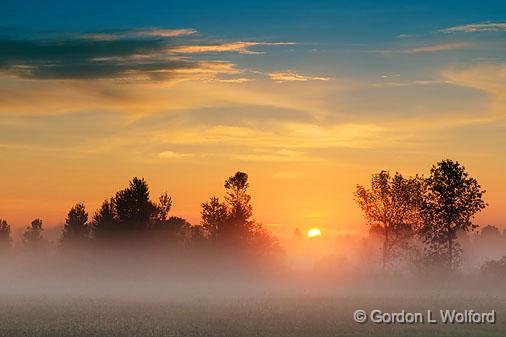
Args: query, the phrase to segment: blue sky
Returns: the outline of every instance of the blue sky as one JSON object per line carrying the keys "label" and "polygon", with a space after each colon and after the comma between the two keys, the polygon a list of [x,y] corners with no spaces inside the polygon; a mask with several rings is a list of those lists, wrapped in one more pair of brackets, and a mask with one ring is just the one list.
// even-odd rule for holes
{"label": "blue sky", "polygon": [[94,30],[147,27],[153,26],[170,28],[177,27],[194,27],[210,35],[227,36],[231,38],[264,37],[277,36],[281,38],[300,39],[321,42],[352,42],[365,43],[377,40],[387,40],[400,34],[422,34],[447,27],[467,24],[471,22],[496,21],[504,19],[506,8],[503,1],[302,1],[126,1],[17,1],[5,0],[0,5],[0,20],[5,27],[39,30]]}

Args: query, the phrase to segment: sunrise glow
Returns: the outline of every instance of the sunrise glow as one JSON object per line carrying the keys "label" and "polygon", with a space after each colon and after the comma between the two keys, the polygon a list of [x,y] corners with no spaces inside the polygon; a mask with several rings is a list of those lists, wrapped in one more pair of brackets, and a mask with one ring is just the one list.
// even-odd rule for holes
{"label": "sunrise glow", "polygon": [[310,238],[320,237],[322,236],[322,232],[317,228],[311,228],[307,233],[307,237]]}

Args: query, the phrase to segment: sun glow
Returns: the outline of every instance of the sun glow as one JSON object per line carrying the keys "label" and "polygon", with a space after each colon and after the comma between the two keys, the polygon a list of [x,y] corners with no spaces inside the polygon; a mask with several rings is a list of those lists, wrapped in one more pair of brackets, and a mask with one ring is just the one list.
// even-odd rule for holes
{"label": "sun glow", "polygon": [[311,228],[307,233],[307,237],[310,238],[321,237],[322,235],[321,231],[317,228]]}

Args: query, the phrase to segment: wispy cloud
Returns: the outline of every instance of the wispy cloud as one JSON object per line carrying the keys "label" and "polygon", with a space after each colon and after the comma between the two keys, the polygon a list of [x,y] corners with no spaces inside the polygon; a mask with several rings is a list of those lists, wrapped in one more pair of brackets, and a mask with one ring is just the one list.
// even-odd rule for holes
{"label": "wispy cloud", "polygon": [[491,97],[491,110],[493,114],[503,119],[506,115],[506,92],[504,89],[506,86],[506,65],[502,64],[484,64],[463,68],[451,68],[444,70],[441,74],[442,77],[457,85],[475,89],[488,93]]}
{"label": "wispy cloud", "polygon": [[[96,33],[77,35],[63,35],[57,38],[49,39],[40,37],[31,39],[0,38],[0,72],[20,78],[39,79],[61,79],[82,80],[86,79],[161,80],[188,78],[210,80],[219,80],[224,83],[243,83],[250,80],[243,76],[231,78],[219,78],[220,74],[231,75],[240,73],[235,64],[226,60],[205,60],[206,55],[215,53],[234,52],[242,54],[258,54],[263,53],[250,48],[261,46],[280,46],[294,44],[290,42],[229,42],[217,44],[195,45],[192,37],[184,38],[197,32],[192,29],[167,29],[151,28],[108,33]],[[198,53],[198,57],[192,55]]]}
{"label": "wispy cloud", "polygon": [[470,33],[488,31],[506,31],[506,23],[501,23],[485,22],[487,23],[470,24],[458,26],[451,27],[439,30],[439,32],[448,33],[457,33],[459,32]]}
{"label": "wispy cloud", "polygon": [[229,52],[236,52],[242,54],[261,54],[264,52],[258,51],[254,51],[250,49],[251,47],[262,46],[271,46],[290,45],[294,45],[294,42],[255,42],[240,41],[236,42],[216,44],[190,45],[185,45],[173,47],[166,51],[171,53],[194,54],[216,53]]}
{"label": "wispy cloud", "polygon": [[451,81],[441,80],[414,80],[412,81],[389,81],[373,83],[370,85],[374,88],[390,88],[403,87],[421,85],[419,86],[440,85],[445,85],[452,84],[452,82]]}
{"label": "wispy cloud", "polygon": [[320,76],[310,76],[299,74],[293,71],[287,71],[285,72],[276,72],[268,73],[267,75],[274,81],[282,83],[282,82],[303,81],[327,81],[331,79],[332,78]]}
{"label": "wispy cloud", "polygon": [[197,33],[197,31],[193,29],[164,29],[155,28],[151,29],[141,30],[135,31],[135,35],[141,36],[145,36],[166,37],[172,37],[183,36],[192,35]]}
{"label": "wispy cloud", "polygon": [[370,52],[384,55],[401,54],[407,54],[430,53],[455,50],[467,49],[475,47],[475,43],[465,42],[456,42],[452,43],[447,43],[427,45],[426,46],[410,48],[393,50],[374,50]]}
{"label": "wispy cloud", "polygon": [[78,34],[78,38],[82,39],[91,40],[106,41],[111,40],[132,38],[139,37],[159,37],[166,38],[192,35],[198,32],[194,29],[171,29],[153,28],[148,29],[143,29],[123,31],[107,33],[92,33]]}
{"label": "wispy cloud", "polygon": [[215,80],[222,83],[229,83],[236,84],[245,83],[253,81],[254,80],[250,78],[241,77],[237,78],[230,78],[222,79],[224,78],[218,79]]}

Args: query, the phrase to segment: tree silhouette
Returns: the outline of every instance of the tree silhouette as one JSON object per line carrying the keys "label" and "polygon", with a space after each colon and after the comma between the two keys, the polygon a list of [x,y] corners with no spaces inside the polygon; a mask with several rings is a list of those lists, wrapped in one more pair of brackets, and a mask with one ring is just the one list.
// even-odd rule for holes
{"label": "tree silhouette", "polygon": [[149,188],[145,180],[134,177],[130,182],[129,187],[121,191],[117,192],[113,202],[119,224],[124,232],[138,232],[148,229],[151,220],[157,209],[156,205],[150,201]]}
{"label": "tree silhouette", "polygon": [[207,234],[210,239],[215,241],[219,240],[224,237],[227,229],[228,229],[229,217],[228,213],[227,206],[223,203],[216,197],[211,197],[209,201],[201,205],[202,209],[201,211],[202,225]]}
{"label": "tree silhouette", "polygon": [[157,223],[162,224],[167,221],[168,214],[170,211],[172,207],[172,198],[166,193],[160,196],[158,205],[155,205],[154,219],[155,221],[154,226],[158,225],[157,224]]}
{"label": "tree silhouette", "polygon": [[11,230],[10,226],[6,220],[2,219],[0,219],[0,250],[2,249],[9,248],[11,244],[11,240],[10,235]]}
{"label": "tree silhouette", "polygon": [[109,241],[113,239],[118,235],[119,227],[118,223],[116,219],[116,214],[114,206],[114,199],[112,198],[103,202],[99,210],[94,214],[92,225],[93,237],[96,241],[101,242],[105,242]]}
{"label": "tree silhouette", "polygon": [[73,248],[82,247],[89,239],[89,234],[90,232],[88,224],[88,213],[86,212],[85,205],[81,203],[78,203],[70,209],[67,216],[62,233],[61,242],[62,247],[75,247]]}
{"label": "tree silhouette", "polygon": [[380,173],[372,175],[370,190],[358,184],[355,194],[355,200],[363,212],[368,225],[377,232],[381,233],[383,239],[382,258],[382,269],[384,270],[395,254],[397,249],[405,245],[410,237],[413,229],[419,218],[418,216],[422,183],[420,178],[404,178],[401,174],[397,173],[392,177],[388,171],[381,171]]}
{"label": "tree silhouette", "polygon": [[221,202],[217,197],[211,197],[209,201],[201,205],[202,208],[201,213],[202,220],[201,225],[210,241],[223,247],[227,247],[245,251],[247,250],[252,251],[258,256],[270,255],[279,250],[279,245],[272,235],[259,224],[252,219],[253,211],[250,203],[251,198],[247,190],[249,186],[247,173],[237,172],[225,181],[224,186],[226,190],[225,202]]}
{"label": "tree silhouette", "polygon": [[224,186],[226,190],[225,200],[228,210],[228,223],[231,225],[227,232],[232,235],[235,239],[243,240],[247,240],[253,231],[255,222],[251,220],[252,214],[252,207],[250,203],[251,197],[247,192],[249,186],[247,174],[242,172],[236,172],[234,176],[229,177],[225,182]]}
{"label": "tree silhouette", "polygon": [[501,239],[501,233],[499,229],[496,226],[488,225],[484,227],[483,227],[480,232],[480,237],[487,240],[497,240]]}
{"label": "tree silhouette", "polygon": [[43,230],[43,223],[41,219],[36,219],[31,222],[31,226],[27,227],[23,235],[23,239],[24,241],[25,247],[31,250],[37,250],[43,248],[45,242],[44,238],[42,234]]}
{"label": "tree silhouette", "polygon": [[208,202],[201,205],[202,226],[207,232],[211,240],[225,242],[229,244],[247,245],[247,241],[252,238],[252,234],[255,229],[255,222],[251,220],[252,214],[252,207],[250,203],[251,197],[247,192],[249,186],[248,181],[248,175],[242,172],[238,172],[233,176],[229,177],[225,182],[224,186],[226,190],[225,202],[221,202],[217,197],[212,197]]}
{"label": "tree silhouette", "polygon": [[445,260],[447,268],[451,271],[455,269],[461,252],[460,247],[456,239],[456,235],[459,230],[466,231],[471,231],[478,227],[471,222],[474,215],[486,207],[482,197],[485,192],[481,188],[476,179],[470,177],[463,166],[457,162],[447,159],[437,163],[432,167],[430,176],[426,179],[422,206],[423,224],[419,231],[422,238],[429,244],[428,253],[429,257]]}

